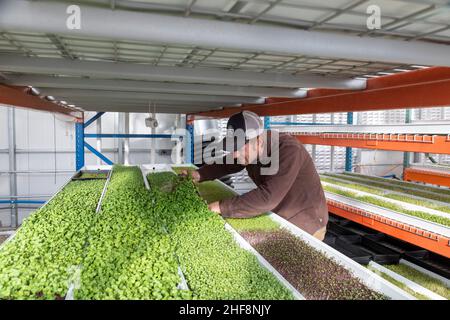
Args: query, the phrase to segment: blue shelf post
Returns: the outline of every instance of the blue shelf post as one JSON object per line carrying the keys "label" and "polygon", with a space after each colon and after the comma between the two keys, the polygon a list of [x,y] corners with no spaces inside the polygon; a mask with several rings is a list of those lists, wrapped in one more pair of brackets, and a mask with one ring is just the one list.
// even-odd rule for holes
{"label": "blue shelf post", "polygon": [[84,123],[76,123],[75,125],[76,137],[75,151],[76,157],[76,169],[77,171],[84,167],[85,163],[84,141]]}
{"label": "blue shelf post", "polygon": [[[352,148],[350,147],[346,147],[345,166],[345,171],[350,172],[352,171],[352,160],[353,162],[352,155]],[[348,112],[347,115],[347,124],[353,124],[353,112]]]}
{"label": "blue shelf post", "polygon": [[194,126],[193,122],[191,123],[187,123],[186,126],[187,134],[185,148],[186,152],[185,153],[185,159],[186,163],[194,163]]}
{"label": "blue shelf post", "polygon": [[270,120],[270,116],[265,116],[264,119],[264,129],[269,130],[270,128],[270,124],[271,124]]}

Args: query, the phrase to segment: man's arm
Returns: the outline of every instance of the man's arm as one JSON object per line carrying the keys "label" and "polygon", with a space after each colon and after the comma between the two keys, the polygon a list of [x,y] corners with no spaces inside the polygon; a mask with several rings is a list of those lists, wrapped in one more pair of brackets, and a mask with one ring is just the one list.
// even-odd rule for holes
{"label": "man's arm", "polygon": [[277,174],[268,177],[266,181],[257,188],[243,195],[229,199],[223,200],[219,202],[221,216],[228,217],[242,218],[256,216],[271,210],[275,208],[282,200],[291,188],[297,177],[303,161],[302,151],[298,148],[285,147],[285,150],[280,150],[279,169]]}
{"label": "man's arm", "polygon": [[202,181],[211,180],[217,179],[229,174],[237,173],[245,168],[243,165],[235,164],[226,164],[226,156],[222,160],[222,164],[212,164],[203,166],[198,170],[200,182]]}

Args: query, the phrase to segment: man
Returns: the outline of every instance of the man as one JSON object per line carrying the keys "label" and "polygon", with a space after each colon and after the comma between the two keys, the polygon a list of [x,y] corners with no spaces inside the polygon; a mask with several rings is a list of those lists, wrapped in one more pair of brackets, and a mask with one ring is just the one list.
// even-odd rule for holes
{"label": "man", "polygon": [[[279,134],[278,139],[271,139],[276,135],[268,131],[265,136],[261,119],[254,112],[244,111],[231,116],[227,124],[228,133],[223,142],[225,151],[231,152],[232,156],[238,162],[231,164],[216,164],[206,165],[192,173],[193,180],[198,182],[220,178],[226,175],[238,172],[246,168],[250,177],[257,186],[257,188],[245,194],[230,199],[214,202],[209,205],[210,210],[219,213],[224,217],[247,218],[259,215],[271,210],[322,241],[325,236],[328,219],[328,211],[326,201],[319,177],[311,157],[304,147],[296,138],[286,134]],[[244,131],[245,137],[243,143],[234,145],[234,149],[227,151],[227,140],[234,139],[229,135],[238,130]],[[272,161],[278,161],[278,170],[273,174],[264,175],[262,170],[268,166],[260,161],[266,156]]]}

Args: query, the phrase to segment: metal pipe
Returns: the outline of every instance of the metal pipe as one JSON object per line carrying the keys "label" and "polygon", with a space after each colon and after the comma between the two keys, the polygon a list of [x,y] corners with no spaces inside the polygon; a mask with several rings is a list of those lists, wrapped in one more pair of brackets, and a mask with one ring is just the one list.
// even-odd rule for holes
{"label": "metal pipe", "polygon": [[[15,151],[16,145],[15,120],[15,109],[11,106],[8,110],[8,134],[9,156],[9,170],[14,171],[16,170],[16,155]],[[9,179],[10,191],[10,196],[17,196],[17,175],[12,174]],[[11,209],[11,226],[14,228],[18,226],[18,209],[14,205]],[[11,201],[15,201],[12,198]]]}
{"label": "metal pipe", "polygon": [[[152,139],[150,142],[150,163],[155,164],[156,162],[156,144],[154,140]],[[151,135],[155,137],[156,129],[153,125],[151,128]],[[154,112],[150,114],[149,115],[154,119],[156,119],[156,113]]]}
{"label": "metal pipe", "polygon": [[[45,171],[25,171],[21,170],[19,171],[15,171],[19,174],[35,174],[33,173],[40,174],[53,174],[55,173],[53,170]],[[103,148],[101,152],[108,153],[113,153],[118,152],[118,147],[114,148]],[[130,148],[130,152],[148,152],[148,148]],[[75,170],[58,170],[56,173],[73,173]],[[34,150],[28,153],[53,153],[55,151],[36,151]],[[61,151],[61,150],[56,153],[67,153],[74,154],[74,151],[65,150]],[[0,174],[4,173],[6,174],[11,173],[7,170],[3,171],[0,170]],[[156,138],[150,136],[137,137],[142,138]],[[29,152],[24,151],[20,151],[15,154],[25,153]],[[172,137],[177,137],[179,138],[183,136],[172,135]],[[0,151],[0,153],[9,153],[6,151]],[[91,151],[87,150],[85,152],[89,153]],[[162,138],[167,138],[165,137],[159,137]],[[159,136],[159,135],[155,137],[157,138]],[[128,138],[133,138],[132,136]]]}
{"label": "metal pipe", "polygon": [[353,60],[374,61],[393,63],[450,66],[450,48],[445,45],[415,41],[406,42],[402,40],[353,36],[328,32],[306,31],[288,27],[246,24],[188,17],[184,18],[153,13],[96,7],[85,5],[82,11],[82,25],[80,29],[70,30],[66,25],[67,15],[63,14],[66,10],[68,3],[32,1],[3,0],[0,5],[0,29],[18,32],[47,33],[82,37],[112,39],[126,39],[130,41],[140,41],[158,43],[172,43],[190,46],[194,43],[199,47],[220,48],[243,51],[251,51],[298,55],[329,57]]}
{"label": "metal pipe", "polygon": [[28,170],[21,170],[11,171],[7,170],[7,171],[2,170],[1,172],[0,170],[0,174],[45,174],[64,173],[72,173],[75,171],[71,170],[57,170],[59,171],[51,170],[36,171]]}
{"label": "metal pipe", "polygon": [[96,137],[105,138],[166,138],[181,137],[180,135],[166,134],[124,134],[118,133],[120,134],[85,134],[86,139],[87,138],[98,138]]}
{"label": "metal pipe", "polygon": [[0,197],[0,200],[7,200],[12,198],[16,199],[20,199],[25,198],[23,199],[38,198],[50,198],[52,195],[19,195],[18,196]]}
{"label": "metal pipe", "polygon": [[110,62],[73,60],[49,58],[22,57],[17,55],[0,55],[0,69],[5,71],[26,73],[47,74],[60,74],[76,76],[86,76],[108,78],[118,78],[126,80],[155,81],[168,81],[189,83],[220,84],[243,86],[247,85],[291,88],[312,87],[347,89],[364,89],[366,85],[366,79],[353,79],[346,77],[326,77],[310,74],[295,75],[270,72],[263,73],[250,71],[228,70],[204,67],[200,68],[155,66],[120,62],[115,62],[113,69]]}
{"label": "metal pipe", "polygon": [[0,200],[0,204],[14,204],[12,205],[19,204],[43,204],[47,201],[31,200]]}
{"label": "metal pipe", "polygon": [[[22,206],[12,205],[13,206],[1,207],[0,206],[0,210],[10,210],[14,208],[21,209],[38,209],[42,206],[30,205],[26,206]],[[0,231],[2,231],[10,229],[10,228],[14,229],[17,227],[12,227],[8,228],[0,228]]]}
{"label": "metal pipe", "polygon": [[112,161],[105,156],[101,153],[96,150],[90,144],[85,141],[84,142],[84,146],[89,150],[96,156],[100,158],[108,165],[113,165],[113,161]]}
{"label": "metal pipe", "polygon": [[155,82],[128,80],[89,79],[78,77],[56,77],[44,75],[8,75],[7,83],[13,85],[20,85],[22,86],[32,84],[40,88],[82,89],[105,90],[112,90],[138,92],[145,92],[181,94],[225,95],[236,96],[258,97],[265,96],[279,97],[300,98],[306,96],[306,90],[272,87],[237,86],[223,85],[201,84],[172,83],[164,82]]}
{"label": "metal pipe", "polygon": [[97,112],[94,116],[84,123],[84,128],[86,128],[91,124],[97,120],[101,119],[101,117],[106,113],[104,112]]}
{"label": "metal pipe", "polygon": [[41,89],[45,94],[54,96],[56,98],[70,97],[74,99],[77,97],[84,99],[90,98],[109,99],[113,100],[118,99],[127,100],[131,99],[138,100],[146,100],[181,101],[182,103],[193,101],[193,103],[198,102],[219,103],[232,104],[236,103],[257,104],[265,103],[265,99],[258,97],[232,96],[185,94],[161,93],[132,92],[124,91],[81,89],[69,89],[49,88]]}

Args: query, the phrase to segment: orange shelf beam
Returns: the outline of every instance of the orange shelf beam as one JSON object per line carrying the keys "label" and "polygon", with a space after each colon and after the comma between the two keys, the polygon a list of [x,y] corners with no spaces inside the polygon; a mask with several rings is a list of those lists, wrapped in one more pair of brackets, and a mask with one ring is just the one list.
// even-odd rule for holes
{"label": "orange shelf beam", "polygon": [[318,133],[314,134],[293,134],[298,140],[304,144],[325,145],[358,148],[397,151],[444,154],[450,154],[450,135],[446,136],[440,135],[423,135],[401,134],[380,134],[358,133]]}
{"label": "orange shelf beam", "polygon": [[82,121],[81,114],[77,111],[73,109],[55,102],[50,101],[46,100],[41,97],[30,94],[30,89],[26,87],[11,86],[0,84],[0,103],[17,107],[28,108],[43,111],[58,113],[71,117],[76,121]]}
{"label": "orange shelf beam", "polygon": [[330,212],[339,216],[355,222],[362,225],[415,245],[441,255],[450,259],[450,238],[424,230],[414,226],[406,224],[375,214],[332,200],[327,200],[328,208]]}
{"label": "orange shelf beam", "polygon": [[340,112],[382,110],[446,106],[450,104],[450,67],[434,67],[430,68],[380,77],[367,80],[367,88],[359,91],[327,89],[320,88],[308,91],[307,97],[298,99],[268,98],[265,104],[255,105],[245,105],[241,107],[226,107],[220,110],[214,110],[196,113],[197,116],[207,117],[224,118],[242,110],[250,110],[262,116],[275,116],[299,114],[310,114]]}
{"label": "orange shelf beam", "polygon": [[435,170],[431,170],[412,168],[405,168],[404,171],[403,179],[406,181],[421,182],[435,185],[439,186],[443,186],[450,187],[450,172],[441,171]]}

